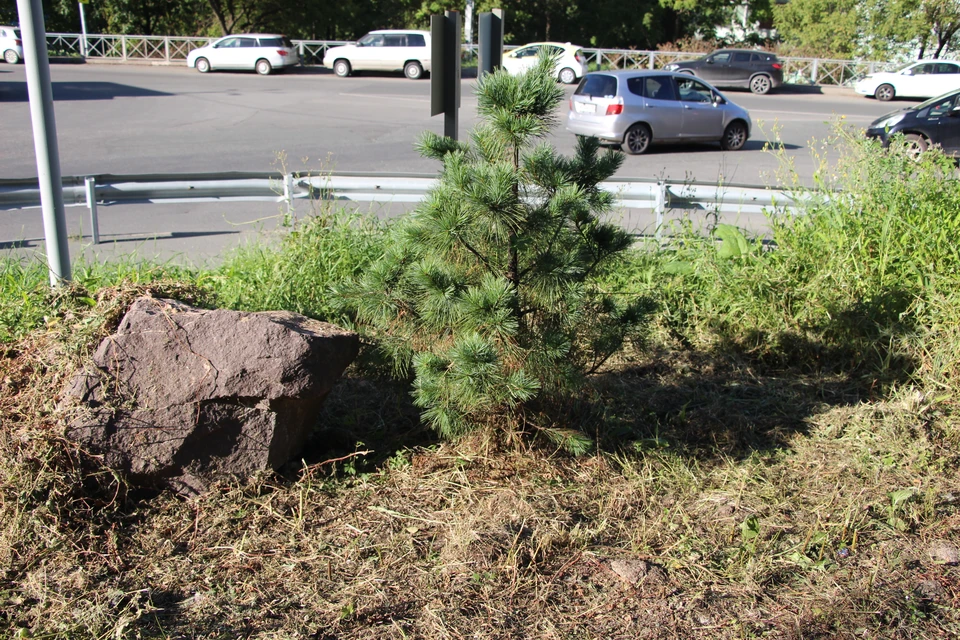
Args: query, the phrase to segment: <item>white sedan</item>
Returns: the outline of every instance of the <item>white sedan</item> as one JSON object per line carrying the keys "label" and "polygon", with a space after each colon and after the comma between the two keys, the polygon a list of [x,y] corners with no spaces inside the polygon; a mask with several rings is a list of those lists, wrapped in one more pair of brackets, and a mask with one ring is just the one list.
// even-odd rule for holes
{"label": "white sedan", "polygon": [[187,65],[203,73],[213,70],[253,70],[262,75],[269,75],[273,70],[298,65],[300,61],[299,53],[294,45],[286,36],[275,34],[238,34],[221,38],[208,45],[191,51],[187,57]]}
{"label": "white sedan", "polygon": [[895,72],[880,72],[870,74],[856,82],[854,88],[857,93],[868,96],[872,96],[881,101],[889,101],[897,97],[928,98],[940,95],[956,89],[960,89],[960,64],[954,61],[936,60],[922,60],[911,64]]}
{"label": "white sedan", "polygon": [[502,66],[513,76],[533,68],[541,55],[558,56],[558,62],[555,68],[558,80],[566,84],[571,84],[577,81],[587,73],[587,66],[586,59],[580,47],[571,43],[541,42],[524,45],[503,55]]}

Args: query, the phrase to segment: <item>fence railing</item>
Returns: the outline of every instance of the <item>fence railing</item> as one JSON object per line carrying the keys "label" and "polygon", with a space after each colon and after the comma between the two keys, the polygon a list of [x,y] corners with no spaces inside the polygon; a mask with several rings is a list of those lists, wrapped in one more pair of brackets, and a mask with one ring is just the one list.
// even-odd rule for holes
{"label": "fence railing", "polygon": [[[98,207],[119,204],[236,201],[257,201],[283,203],[292,211],[295,200],[308,199],[312,200],[393,203],[418,203],[436,183],[436,178],[418,174],[354,174],[336,173],[320,176],[274,173],[235,173],[210,174],[101,175],[62,178],[64,206],[86,206],[90,211],[92,234],[95,243],[99,242]],[[617,207],[653,211],[656,215],[655,235],[659,238],[668,211],[685,210],[717,215],[762,213],[766,211],[789,212],[811,195],[808,191],[791,192],[760,187],[631,179],[603,182],[600,187],[614,194]],[[40,192],[37,180],[0,180],[0,211],[40,206]]]}
{"label": "fence railing", "polygon": [[[85,39],[79,34],[47,33],[48,53],[53,56],[70,56],[121,62],[176,64],[184,62],[190,50],[211,43],[215,38],[191,37],[88,34]],[[843,85],[863,75],[888,68],[891,64],[884,62],[782,57],[785,82],[797,84]],[[616,69],[659,69],[672,62],[695,59],[703,54],[692,53],[622,49],[583,48],[591,68]],[[305,65],[320,65],[328,48],[348,43],[341,40],[293,40]],[[465,44],[465,51],[476,48]]]}

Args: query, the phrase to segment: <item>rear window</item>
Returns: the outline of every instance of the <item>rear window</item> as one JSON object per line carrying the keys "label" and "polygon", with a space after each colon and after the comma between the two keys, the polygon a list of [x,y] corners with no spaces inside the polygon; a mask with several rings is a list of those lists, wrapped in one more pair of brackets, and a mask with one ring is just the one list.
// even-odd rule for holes
{"label": "rear window", "polygon": [[739,63],[751,62],[751,54],[744,52],[739,52],[734,54],[733,61]]}
{"label": "rear window", "polygon": [[777,60],[777,56],[773,54],[763,53],[753,53],[752,56],[752,62],[773,62]]}
{"label": "rear window", "polygon": [[407,34],[407,46],[416,47],[421,47],[426,46],[424,36],[421,34]]}
{"label": "rear window", "polygon": [[617,79],[612,76],[601,74],[587,74],[581,81],[575,93],[577,95],[582,95],[606,97],[612,97],[616,95],[617,91]]}

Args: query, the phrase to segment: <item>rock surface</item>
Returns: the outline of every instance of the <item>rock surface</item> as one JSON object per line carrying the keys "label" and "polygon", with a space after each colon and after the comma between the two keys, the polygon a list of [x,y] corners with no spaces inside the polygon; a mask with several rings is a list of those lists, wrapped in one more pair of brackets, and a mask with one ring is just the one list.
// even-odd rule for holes
{"label": "rock surface", "polygon": [[223,310],[203,310],[172,300],[141,298],[131,306],[115,333],[103,340],[93,357],[93,366],[73,378],[64,393],[72,412],[66,435],[103,455],[107,465],[125,471],[133,482],[146,485],[167,485],[187,495],[203,491],[211,480],[228,476],[244,476],[261,470],[276,469],[298,454],[315,424],[321,404],[333,385],[359,351],[357,334],[289,312],[248,313]]}

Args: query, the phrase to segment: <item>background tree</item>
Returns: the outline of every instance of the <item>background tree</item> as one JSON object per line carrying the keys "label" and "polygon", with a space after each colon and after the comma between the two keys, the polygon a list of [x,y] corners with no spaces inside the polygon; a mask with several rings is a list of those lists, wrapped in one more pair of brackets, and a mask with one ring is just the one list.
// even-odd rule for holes
{"label": "background tree", "polygon": [[885,59],[907,50],[915,52],[918,58],[930,57],[939,58],[948,50],[956,47],[957,34],[960,30],[960,3],[955,0],[874,0],[862,6],[868,26],[863,43],[863,53],[869,57]]}
{"label": "background tree", "polygon": [[850,58],[857,52],[862,23],[859,11],[860,0],[792,0],[786,4],[775,5],[773,9],[774,20],[785,54],[816,57]]}
{"label": "background tree", "polygon": [[636,336],[649,305],[645,300],[620,301],[600,291],[594,281],[633,241],[618,225],[603,222],[602,217],[611,207],[614,196],[597,185],[614,174],[623,160],[620,152],[601,152],[596,138],[580,138],[573,158],[560,157],[549,145],[536,143],[556,124],[556,109],[564,94],[554,79],[552,60],[544,60],[533,72],[514,77],[502,71],[483,77],[477,88],[478,111],[483,121],[465,144],[427,132],[418,145],[424,155],[444,162],[438,184],[416,210],[395,227],[384,256],[343,298],[353,303],[357,325],[399,377],[412,377],[414,399],[427,422],[446,437],[459,435],[480,423],[534,429],[573,451],[585,451],[590,441],[580,433],[555,429],[543,409],[559,405],[583,391],[583,377],[601,366],[631,336]]}

